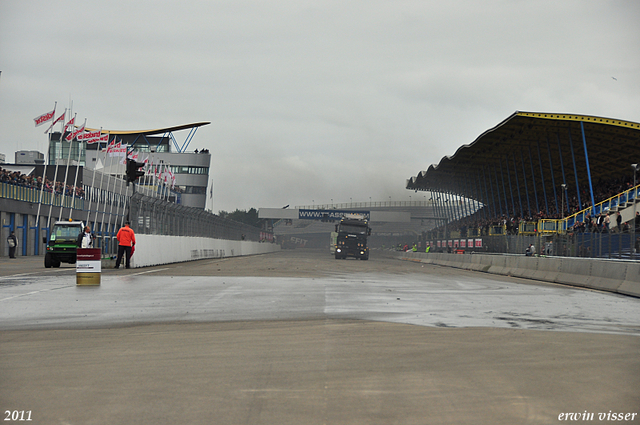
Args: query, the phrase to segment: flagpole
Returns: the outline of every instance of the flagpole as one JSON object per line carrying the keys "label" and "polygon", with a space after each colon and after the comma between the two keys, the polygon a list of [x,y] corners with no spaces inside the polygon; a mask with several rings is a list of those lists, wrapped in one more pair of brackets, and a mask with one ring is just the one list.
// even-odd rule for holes
{"label": "flagpole", "polygon": [[[36,226],[39,231],[39,219],[44,188],[45,186],[46,171],[47,167],[47,163],[44,164],[41,188],[39,198],[37,216],[36,222]],[[50,161],[50,141],[51,133],[50,131],[55,123],[55,121],[45,133],[46,135],[48,132],[47,155],[47,161]],[[54,104],[54,120],[55,118],[55,112],[57,105],[57,100]],[[66,113],[66,108],[65,111]]]}
{"label": "flagpole", "polygon": [[[109,225],[113,226],[112,227],[110,232],[115,233],[113,228],[117,223],[117,218],[115,221],[113,218],[113,211],[114,201],[120,202],[122,184],[119,189],[118,198],[114,200],[113,199],[110,205],[109,218]],[[111,171],[109,171],[107,183],[107,187],[110,188]],[[113,166],[113,156],[109,156],[110,162],[109,169]],[[112,142],[115,148],[116,144],[116,140],[117,136],[115,134]],[[114,176],[114,195],[116,192],[115,187],[117,179]],[[103,215],[102,226],[104,230],[104,211]]]}
{"label": "flagpole", "polygon": [[[66,185],[69,172],[69,167],[71,159],[72,146],[75,135],[69,142],[69,150],[68,157],[65,168],[65,176],[63,184],[62,193],[62,197],[59,216],[58,220],[62,220],[62,216],[64,207],[64,198],[66,190]],[[73,130],[71,135],[75,134],[76,130]],[[75,118],[74,121],[75,124]],[[85,121],[86,123],[86,118]]]}
{"label": "flagpole", "polygon": [[[46,181],[46,177],[47,163],[45,163],[43,169],[43,173],[41,179],[41,184],[39,197],[37,214],[36,223],[36,245],[39,239],[40,233],[40,215],[42,203],[43,194],[45,186]],[[48,133],[47,140],[47,162],[50,162],[50,157],[51,153],[50,150],[51,134],[51,130],[55,124],[55,112],[57,105],[57,100],[54,104],[54,121],[49,129],[46,134]],[[63,118],[63,125],[65,119]],[[64,115],[66,114],[66,109]]]}
{"label": "flagpole", "polygon": [[[93,193],[91,193],[91,196],[89,196],[89,203],[87,217],[87,226],[90,221],[91,206],[93,199]],[[101,126],[98,141],[98,146],[96,154],[96,158],[99,159],[99,154],[101,151],[101,147],[100,137],[102,133],[102,128]],[[96,169],[94,166],[91,188],[91,192],[93,192],[95,180]],[[97,211],[99,207],[100,196],[99,195],[96,204],[96,215],[94,215],[94,223],[93,227],[95,233],[95,216],[97,216]],[[86,150],[85,153],[85,168],[87,168],[86,165]],[[101,187],[98,192],[100,194]],[[83,182],[84,180],[84,173],[83,175]],[[85,198],[86,200],[86,195]]]}
{"label": "flagpole", "polygon": [[[128,187],[121,183],[120,188],[120,192],[122,191],[122,187],[125,186],[125,193],[124,202],[122,203],[122,207],[123,211],[121,215],[121,222],[120,226],[121,228],[124,224],[125,215],[125,211],[127,204],[127,200],[129,196],[128,191],[129,191]],[[128,156],[128,146],[125,150],[124,162],[125,166],[125,172],[122,179],[126,179],[126,160]]]}
{"label": "flagpole", "polygon": [[[77,183],[80,165],[81,151],[82,146],[84,142],[78,140],[78,159],[76,165],[76,172],[73,187],[72,193],[72,197],[70,209],[69,220],[71,220],[72,216],[72,212],[75,205],[74,203],[77,190]],[[85,119],[85,123],[86,125],[86,121]],[[85,158],[86,160],[86,156],[85,154]],[[88,223],[85,224],[88,225]],[[86,147],[85,150],[86,152]]]}
{"label": "flagpole", "polygon": [[[70,209],[69,220],[71,220],[72,211],[73,207],[73,202],[75,198],[75,185],[77,181],[79,163],[80,161],[82,142],[78,139],[78,160],[76,166],[76,173],[74,183],[74,187],[72,197],[72,203]],[[66,171],[65,176],[65,180],[63,190],[63,202],[66,195],[67,177],[68,178],[69,169],[71,158],[71,149],[73,142],[73,138],[70,142],[69,157]],[[86,118],[82,127],[83,132],[86,125],[87,119]],[[60,217],[62,217],[62,213],[63,209],[61,209]],[[77,134],[75,138],[77,140]]]}

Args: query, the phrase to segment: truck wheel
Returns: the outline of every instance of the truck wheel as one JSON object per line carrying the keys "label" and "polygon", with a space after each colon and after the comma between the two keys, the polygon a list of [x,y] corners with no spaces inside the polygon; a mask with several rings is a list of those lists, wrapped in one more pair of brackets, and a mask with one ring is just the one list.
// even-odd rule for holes
{"label": "truck wheel", "polygon": [[55,259],[53,259],[52,262],[53,267],[55,268],[59,268],[61,264],[61,262],[59,260]]}
{"label": "truck wheel", "polygon": [[50,253],[46,253],[45,256],[44,260],[44,264],[45,268],[51,268],[53,264],[52,262],[52,258]]}

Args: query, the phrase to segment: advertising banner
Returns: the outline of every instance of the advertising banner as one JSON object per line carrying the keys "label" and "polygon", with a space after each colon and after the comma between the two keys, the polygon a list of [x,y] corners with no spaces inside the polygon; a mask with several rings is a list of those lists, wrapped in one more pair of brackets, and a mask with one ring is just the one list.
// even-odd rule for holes
{"label": "advertising banner", "polygon": [[101,250],[98,248],[77,248],[76,269],[76,281],[77,285],[100,285],[101,275]]}
{"label": "advertising banner", "polygon": [[319,220],[336,221],[342,219],[343,216],[351,214],[355,214],[362,215],[368,221],[370,217],[370,211],[360,211],[338,210],[305,209],[299,209],[299,215],[298,219]]}
{"label": "advertising banner", "polygon": [[77,248],[77,254],[76,269],[77,273],[101,273],[101,250],[98,248]]}

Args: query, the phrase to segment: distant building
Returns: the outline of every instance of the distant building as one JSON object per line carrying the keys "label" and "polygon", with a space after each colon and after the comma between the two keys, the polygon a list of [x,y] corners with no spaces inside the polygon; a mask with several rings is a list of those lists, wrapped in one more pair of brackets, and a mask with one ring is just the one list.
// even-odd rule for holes
{"label": "distant building", "polygon": [[44,154],[38,151],[17,151],[15,154],[15,164],[41,165],[45,162],[44,158]]}
{"label": "distant building", "polygon": [[6,159],[5,154],[0,153],[0,164],[4,164]]}
{"label": "distant building", "polygon": [[[174,195],[177,203],[185,206],[205,209],[206,205],[211,156],[207,150],[185,152],[188,142],[180,148],[171,132],[186,129],[194,130],[198,127],[209,123],[197,123],[175,127],[155,130],[141,131],[102,131],[110,133],[110,142],[115,138],[117,143],[129,146],[129,150],[137,152],[139,162],[148,161],[159,170],[169,168],[175,177]],[[71,143],[64,141],[60,143],[60,133],[51,133],[49,153],[49,157],[54,159],[51,163],[78,165],[112,175],[122,177],[125,173],[125,165],[122,157],[111,157],[106,154],[106,143],[100,143],[88,144],[75,141]],[[154,185],[151,179],[141,179],[139,185]],[[173,145],[177,152],[172,152]]]}

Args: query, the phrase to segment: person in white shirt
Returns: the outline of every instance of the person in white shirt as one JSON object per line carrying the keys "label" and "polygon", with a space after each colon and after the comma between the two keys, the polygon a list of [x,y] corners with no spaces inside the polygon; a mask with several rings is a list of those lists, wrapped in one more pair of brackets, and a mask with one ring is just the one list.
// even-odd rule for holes
{"label": "person in white shirt", "polygon": [[93,241],[94,237],[91,233],[91,230],[89,226],[84,227],[84,232],[79,235],[78,247],[82,248],[93,248]]}

